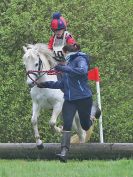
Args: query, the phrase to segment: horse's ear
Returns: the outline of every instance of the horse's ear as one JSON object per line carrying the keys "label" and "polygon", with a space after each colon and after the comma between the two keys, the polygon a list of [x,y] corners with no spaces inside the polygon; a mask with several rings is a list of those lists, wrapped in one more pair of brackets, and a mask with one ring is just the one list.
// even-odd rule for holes
{"label": "horse's ear", "polygon": [[23,45],[23,49],[25,53],[27,52],[27,48],[24,46]]}

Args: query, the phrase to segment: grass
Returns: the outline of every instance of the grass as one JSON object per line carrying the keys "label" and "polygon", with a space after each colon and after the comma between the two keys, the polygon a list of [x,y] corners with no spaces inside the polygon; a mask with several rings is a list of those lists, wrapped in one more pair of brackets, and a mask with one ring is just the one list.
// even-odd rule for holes
{"label": "grass", "polygon": [[120,160],[112,161],[113,160],[107,161],[101,161],[97,160],[91,161],[68,161],[68,163],[61,163],[58,161],[45,161],[39,160],[35,161],[17,160],[0,160],[0,177],[133,177],[133,160],[129,160],[123,159],[124,160]]}

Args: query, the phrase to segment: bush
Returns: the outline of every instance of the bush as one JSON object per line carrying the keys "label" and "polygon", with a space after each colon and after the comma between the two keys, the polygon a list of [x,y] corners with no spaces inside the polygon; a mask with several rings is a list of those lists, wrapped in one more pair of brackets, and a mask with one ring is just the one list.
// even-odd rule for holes
{"label": "bush", "polygon": [[[1,131],[0,142],[34,142],[33,130],[30,122],[31,114],[31,100],[28,88],[25,83],[25,70],[22,64],[22,57],[23,55],[22,46],[28,43],[36,43],[40,42],[47,43],[51,34],[50,27],[51,14],[56,11],[61,11],[64,17],[69,20],[69,24],[68,29],[74,36],[80,44],[83,51],[91,55],[93,59],[92,62],[91,67],[98,66],[100,71],[101,81],[101,91],[103,118],[104,136],[105,142],[133,142],[133,135],[132,131],[133,123],[132,119],[133,115],[133,111],[132,107],[133,103],[132,90],[133,90],[132,77],[132,69],[133,65],[132,54],[132,49],[133,43],[132,36],[133,30],[132,25],[133,17],[132,13],[133,4],[131,0],[127,1],[122,0],[110,1],[102,0],[98,2],[96,0],[90,1],[85,0],[61,1],[52,1],[46,2],[42,0],[39,1],[33,0],[24,1],[20,0],[12,0],[11,2],[7,1],[1,2],[1,18],[0,16],[1,27],[0,31],[1,39],[0,45],[1,51],[1,68],[0,72],[1,88],[0,93],[1,97],[0,104],[1,109],[0,122],[0,129]],[[42,139],[46,142],[55,142],[59,140],[59,136],[51,133],[48,123],[50,112],[42,112],[39,121],[39,125]],[[91,141],[99,142],[99,133],[98,122],[95,127],[95,131],[92,137]],[[91,83],[94,92],[95,90],[95,84]]]}

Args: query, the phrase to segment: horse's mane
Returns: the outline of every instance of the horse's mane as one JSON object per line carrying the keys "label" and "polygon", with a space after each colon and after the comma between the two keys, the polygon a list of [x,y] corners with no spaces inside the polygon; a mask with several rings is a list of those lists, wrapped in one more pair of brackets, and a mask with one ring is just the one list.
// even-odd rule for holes
{"label": "horse's mane", "polygon": [[[52,51],[49,49],[48,50],[48,45],[47,45],[43,43],[38,43],[34,45],[32,44],[27,44],[27,49],[32,49],[32,51],[38,54],[43,54],[47,59],[51,67],[55,66],[57,63],[53,58],[53,56],[54,56]],[[43,58],[41,58],[42,60],[43,63]]]}

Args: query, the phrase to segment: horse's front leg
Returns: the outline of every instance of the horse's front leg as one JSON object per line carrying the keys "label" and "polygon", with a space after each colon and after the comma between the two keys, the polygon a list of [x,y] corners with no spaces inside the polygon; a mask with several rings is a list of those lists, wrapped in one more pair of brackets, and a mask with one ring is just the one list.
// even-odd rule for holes
{"label": "horse's front leg", "polygon": [[62,105],[60,104],[58,104],[54,106],[53,109],[51,118],[49,122],[49,123],[52,129],[53,129],[57,132],[59,133],[63,130],[62,129],[61,127],[57,127],[56,124],[57,119],[59,115],[60,114],[62,109]]}
{"label": "horse's front leg", "polygon": [[36,142],[38,149],[42,149],[43,148],[43,144],[41,139],[40,141],[40,137],[38,129],[38,120],[37,122],[40,111],[40,107],[37,103],[33,103],[32,112],[32,119],[31,120],[33,128],[36,141]]}

